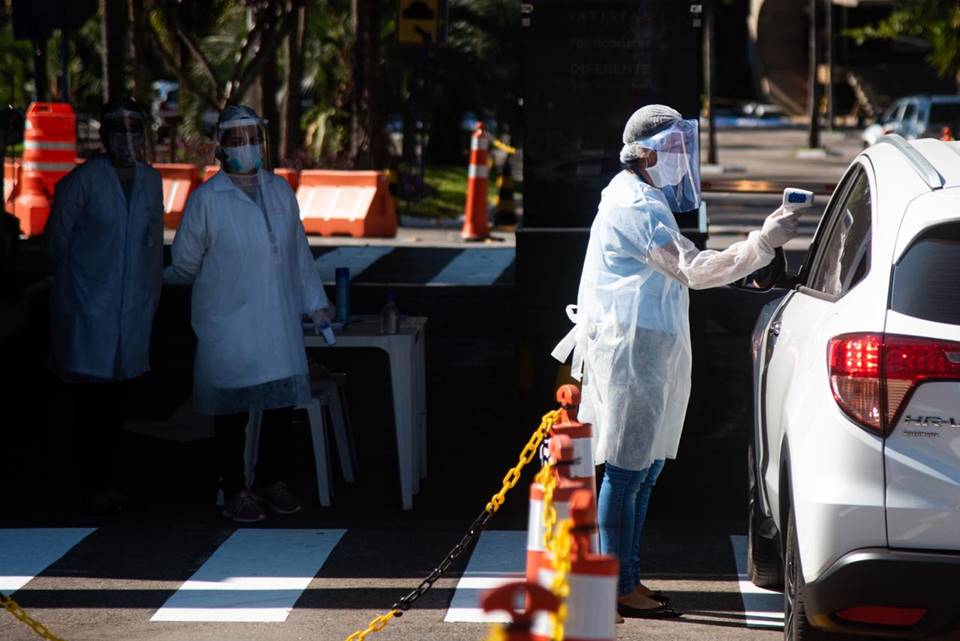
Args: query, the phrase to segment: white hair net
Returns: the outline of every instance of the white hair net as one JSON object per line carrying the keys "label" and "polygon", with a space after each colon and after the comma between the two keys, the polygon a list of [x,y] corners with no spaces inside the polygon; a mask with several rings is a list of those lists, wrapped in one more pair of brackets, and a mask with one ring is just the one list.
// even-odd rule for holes
{"label": "white hair net", "polygon": [[620,160],[624,163],[637,159],[641,148],[637,143],[659,132],[673,123],[682,119],[681,113],[666,105],[653,104],[644,106],[633,113],[626,123],[622,141],[624,146],[620,153]]}

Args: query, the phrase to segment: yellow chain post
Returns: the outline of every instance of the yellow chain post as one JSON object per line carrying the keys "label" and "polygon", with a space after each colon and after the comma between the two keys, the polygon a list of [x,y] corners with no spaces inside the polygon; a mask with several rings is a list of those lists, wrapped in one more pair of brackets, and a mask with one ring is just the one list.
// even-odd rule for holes
{"label": "yellow chain post", "polygon": [[507,144],[497,139],[492,139],[492,144],[497,148],[511,155],[516,154],[518,149]]}
{"label": "yellow chain post", "polygon": [[[507,493],[516,486],[520,479],[523,468],[532,461],[543,441],[552,427],[560,417],[561,410],[553,410],[542,417],[540,424],[520,453],[517,464],[507,472],[502,481],[501,489],[491,497],[485,508],[486,512],[490,515],[495,514],[503,504]],[[345,641],[363,641],[371,634],[382,631],[386,627],[390,620],[403,614],[400,610],[395,609],[372,620],[365,630],[353,632]]]}
{"label": "yellow chain post", "polygon": [[0,593],[0,607],[8,611],[12,615],[32,629],[35,634],[48,641],[64,641],[62,638],[55,635],[43,624],[29,615],[15,600],[10,597]]}

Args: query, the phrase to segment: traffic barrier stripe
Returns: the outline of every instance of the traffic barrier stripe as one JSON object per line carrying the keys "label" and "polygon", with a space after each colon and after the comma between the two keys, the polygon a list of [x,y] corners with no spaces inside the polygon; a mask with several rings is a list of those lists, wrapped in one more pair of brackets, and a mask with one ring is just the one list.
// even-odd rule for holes
{"label": "traffic barrier stripe", "polygon": [[152,166],[161,174],[163,190],[164,226],[170,229],[176,229],[182,218],[189,195],[200,183],[197,167],[193,164],[183,163],[157,163]]}

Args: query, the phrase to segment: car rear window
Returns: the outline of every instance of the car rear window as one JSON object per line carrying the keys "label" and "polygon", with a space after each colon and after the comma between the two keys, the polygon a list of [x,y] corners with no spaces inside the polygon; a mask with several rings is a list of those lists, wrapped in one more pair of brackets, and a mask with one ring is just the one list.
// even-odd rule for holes
{"label": "car rear window", "polygon": [[900,260],[894,267],[892,292],[890,309],[914,317],[941,323],[960,324],[960,223],[947,223],[930,228],[914,241]]}
{"label": "car rear window", "polygon": [[929,123],[952,124],[960,122],[960,103],[933,103],[930,108]]}

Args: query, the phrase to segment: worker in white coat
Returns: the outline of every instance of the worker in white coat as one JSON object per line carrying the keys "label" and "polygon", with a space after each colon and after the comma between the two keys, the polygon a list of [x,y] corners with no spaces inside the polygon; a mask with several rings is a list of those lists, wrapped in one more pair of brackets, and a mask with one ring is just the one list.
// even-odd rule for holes
{"label": "worker in white coat", "polygon": [[151,331],[160,296],[163,261],[163,217],[162,181],[159,173],[146,163],[144,113],[136,102],[128,98],[109,101],[101,110],[100,133],[106,152],[87,159],[58,182],[51,211],[44,233],[48,254],[55,268],[51,299],[52,368],[73,387],[79,457],[86,473],[79,475],[88,506],[100,512],[122,509],[126,502],[117,471],[117,450],[122,426],[125,382],[148,372]]}
{"label": "worker in white coat", "polygon": [[[297,200],[287,181],[263,167],[268,157],[263,121],[249,107],[229,106],[221,113],[216,130],[221,171],[191,194],[174,241],[168,277],[192,282],[192,326],[198,339],[194,367],[194,407],[200,412],[214,416],[218,474],[225,498],[223,516],[245,524],[265,519],[264,505],[280,515],[300,511],[300,503],[285,484],[285,459],[294,406],[310,402],[311,396],[302,321],[305,314],[318,323],[329,321],[328,302],[300,220]],[[244,473],[244,433],[250,411],[262,411],[262,426],[254,487],[248,489]]]}
{"label": "worker in white coat", "polygon": [[696,210],[700,203],[698,165],[698,125],[663,105],[649,105],[635,112],[626,123],[620,160],[624,169],[605,187],[591,230],[575,308],[567,310],[576,326],[552,353],[563,362],[573,352],[573,376],[582,380],[581,419],[594,425],[596,464],[605,464],[598,503],[601,549],[620,558],[619,613],[630,617],[674,617],[680,615],[666,604],[667,598],[643,585],[639,579],[639,540],[650,494],[665,459],[676,458],[691,386],[691,346],[688,315],[689,291],[733,283],[771,262],[775,249],[797,234],[797,219],[778,210],[769,216],[761,229],[722,251],[702,251],[680,233],[673,213]]}

